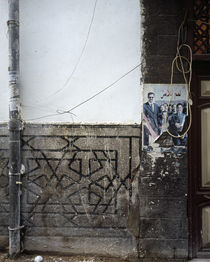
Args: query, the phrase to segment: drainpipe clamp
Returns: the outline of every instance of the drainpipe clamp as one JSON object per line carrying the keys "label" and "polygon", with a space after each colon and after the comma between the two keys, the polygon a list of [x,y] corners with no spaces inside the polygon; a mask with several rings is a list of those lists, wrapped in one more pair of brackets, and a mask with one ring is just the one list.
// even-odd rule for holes
{"label": "drainpipe clamp", "polygon": [[11,231],[15,231],[20,230],[26,226],[23,225],[21,226],[20,226],[13,228],[8,227],[8,230]]}
{"label": "drainpipe clamp", "polygon": [[8,28],[11,24],[12,25],[19,26],[19,21],[17,20],[8,20],[7,23]]}
{"label": "drainpipe clamp", "polygon": [[9,171],[9,176],[20,176],[22,174],[20,172],[16,173],[13,173]]}

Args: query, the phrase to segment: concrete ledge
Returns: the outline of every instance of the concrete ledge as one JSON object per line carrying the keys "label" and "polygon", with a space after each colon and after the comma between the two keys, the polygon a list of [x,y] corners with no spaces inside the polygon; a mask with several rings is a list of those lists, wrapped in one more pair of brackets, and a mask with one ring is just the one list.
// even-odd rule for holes
{"label": "concrete ledge", "polygon": [[75,237],[76,238],[66,237],[25,237],[24,244],[24,250],[28,252],[47,252],[66,255],[94,255],[111,257],[115,257],[128,258],[133,257],[133,258],[137,257],[137,253],[135,240],[131,238],[104,238],[96,237],[98,238],[90,237],[85,237],[81,238]]}
{"label": "concrete ledge", "polygon": [[74,136],[78,136],[78,135],[87,137],[90,136],[96,137],[99,136],[120,137],[121,136],[131,137],[131,136],[135,137],[139,137],[140,135],[140,126],[138,125],[80,125],[58,124],[31,124],[27,123],[24,127],[24,135],[41,135],[56,136],[56,135],[60,136],[70,134],[68,135]]}
{"label": "concrete ledge", "polygon": [[199,258],[195,259],[189,260],[189,262],[210,262],[210,258],[208,259],[209,258],[204,258],[200,259],[202,258],[198,259]]}
{"label": "concrete ledge", "polygon": [[165,258],[166,259],[158,258],[144,258],[141,260],[140,258],[139,262],[186,262],[188,261],[186,257],[186,259],[182,259],[170,258],[169,259]]}

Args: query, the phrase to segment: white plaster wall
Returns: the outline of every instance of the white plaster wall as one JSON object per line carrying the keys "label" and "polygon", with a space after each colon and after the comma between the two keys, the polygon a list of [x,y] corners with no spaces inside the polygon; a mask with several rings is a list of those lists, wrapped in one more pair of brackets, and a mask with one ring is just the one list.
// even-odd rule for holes
{"label": "white plaster wall", "polygon": [[[41,0],[20,0],[20,28],[21,58],[20,62],[21,74],[21,92],[23,117],[25,121],[42,122],[107,123],[140,123],[141,96],[140,79],[140,67],[130,73],[104,92],[73,110],[71,114],[57,114],[57,111],[68,110],[76,106],[107,87],[140,63],[140,11],[139,0]],[[0,66],[4,69],[0,73],[1,78],[0,82],[2,90],[7,90],[7,55],[5,59],[5,47],[0,52],[1,57]],[[5,16],[6,0],[0,0],[2,8],[0,12]],[[0,28],[0,32],[4,31],[4,42],[0,41],[0,47],[5,44],[5,28]],[[4,100],[4,108],[8,108],[5,104],[6,96]],[[7,109],[3,115],[7,117]]]}
{"label": "white plaster wall", "polygon": [[7,29],[7,24],[6,26],[7,18],[7,10],[8,6],[7,1],[3,0],[0,0],[0,121],[7,121],[8,119],[8,104],[9,98],[8,77],[8,48]]}

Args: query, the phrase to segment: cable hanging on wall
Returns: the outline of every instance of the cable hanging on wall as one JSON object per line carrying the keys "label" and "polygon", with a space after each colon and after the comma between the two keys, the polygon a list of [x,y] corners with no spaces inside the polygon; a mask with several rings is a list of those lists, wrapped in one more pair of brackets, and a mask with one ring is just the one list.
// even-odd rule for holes
{"label": "cable hanging on wall", "polygon": [[56,112],[57,113],[45,115],[40,117],[30,119],[26,119],[26,121],[32,121],[42,119],[47,117],[51,117],[66,114],[70,114],[75,115],[71,112],[75,109],[90,101],[104,92],[112,87],[116,84],[121,80],[138,68],[140,67],[140,64],[137,65],[122,75],[113,82],[98,92],[88,98],[80,103],[71,108],[67,110],[63,110],[57,109]]}
{"label": "cable hanging on wall", "polygon": [[[192,77],[192,51],[191,47],[187,44],[186,43],[186,20],[188,13],[188,9],[185,14],[184,20],[182,22],[178,30],[177,46],[176,53],[171,65],[171,73],[170,82],[171,90],[171,94],[167,109],[165,120],[168,118],[169,105],[170,105],[173,98],[174,90],[173,86],[174,70],[175,65],[177,69],[180,73],[182,73],[185,83],[187,91],[188,101],[188,106],[189,122],[187,127],[183,134],[177,135],[172,134],[169,130],[167,126],[167,121],[166,121],[165,122],[165,126],[167,133],[171,136],[175,138],[182,138],[187,134],[190,129],[192,122],[192,112],[191,108],[192,104],[192,98],[190,88]],[[182,54],[184,49],[186,49],[188,54],[188,56]]]}

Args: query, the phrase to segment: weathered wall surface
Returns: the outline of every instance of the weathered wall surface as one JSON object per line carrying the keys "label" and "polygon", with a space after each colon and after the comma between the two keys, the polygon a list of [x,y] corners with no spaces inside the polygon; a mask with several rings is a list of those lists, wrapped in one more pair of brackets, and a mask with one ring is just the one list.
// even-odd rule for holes
{"label": "weathered wall surface", "polygon": [[[20,76],[22,117],[26,123],[22,132],[22,161],[26,170],[22,178],[21,198],[22,244],[26,251],[60,252],[70,254],[93,254],[113,256],[138,257],[139,219],[138,184],[139,149],[140,139],[141,103],[140,70],[141,44],[140,5],[138,0],[108,0],[104,1],[92,0],[64,0],[20,1],[20,64],[21,72]],[[8,247],[9,204],[8,199],[8,127],[2,124],[0,128],[0,250]],[[0,106],[0,121],[8,121],[8,92],[6,92],[8,79],[7,66],[7,5],[4,0],[0,0],[0,12],[1,16],[0,31],[3,41],[0,41],[0,65],[3,69],[0,73],[0,83],[3,88]],[[94,125],[69,125],[69,123],[91,123]],[[76,107],[72,113],[63,114],[61,112]],[[26,124],[34,121],[39,121],[43,124]],[[96,122],[105,125],[95,126]],[[68,123],[62,125],[57,123]]]}
{"label": "weathered wall surface", "polygon": [[142,169],[140,183],[140,257],[158,257],[174,259],[177,258],[187,258],[188,254],[187,208],[187,171],[186,154],[178,154],[166,153],[154,155],[154,153],[143,153],[141,158],[143,166]]}
{"label": "weathered wall surface", "polygon": [[92,0],[43,0],[38,5],[36,0],[20,1],[21,73],[21,93],[24,121],[31,121],[51,122],[92,123],[110,123],[127,124],[140,123],[140,96],[139,79],[140,71],[139,67],[122,79],[112,87],[108,89],[89,102],[85,103],[72,111],[73,114],[56,114],[58,110],[69,110],[104,89],[139,64],[141,52],[140,45],[140,6],[138,0],[108,0],[104,1]]}
{"label": "weathered wall surface", "polygon": [[[25,225],[23,245],[26,250],[58,251],[64,253],[79,254],[93,254],[138,257],[143,261],[166,259],[170,261],[177,259],[186,259],[188,254],[187,203],[187,154],[179,151],[174,148],[173,152],[141,152],[141,166],[139,171],[139,151],[141,128],[137,125],[100,125],[74,125],[38,124],[31,125],[27,124],[24,129],[22,139],[23,161],[26,168],[26,172],[23,177],[22,196],[22,224]],[[176,45],[177,31],[184,14],[184,8],[183,1],[142,0],[144,20],[144,64],[142,70],[144,83],[169,83],[171,62],[176,52]],[[1,170],[0,175],[0,248],[7,247],[8,223],[8,159],[7,126],[1,126],[0,133]],[[172,146],[170,138],[162,136],[158,141],[163,148]],[[181,75],[175,71],[175,83],[184,83]]]}
{"label": "weathered wall surface", "polygon": [[[25,227],[23,231],[24,235],[23,242],[24,249],[28,251],[40,251],[59,252],[71,254],[92,254],[131,257],[137,257],[137,240],[139,232],[138,223],[138,184],[135,177],[132,178],[132,172],[139,164],[139,140],[140,130],[139,126],[90,126],[26,125],[23,132],[22,143],[23,161],[27,172],[23,175],[22,196],[22,223]],[[8,177],[6,173],[7,153],[6,138],[1,134],[1,151],[5,153],[1,160],[1,203],[0,207],[1,231],[1,245],[5,246],[4,242],[8,232],[7,228],[8,222],[8,201],[7,197]],[[6,126],[0,132],[7,132]]]}
{"label": "weathered wall surface", "polygon": [[[188,232],[187,209],[187,153],[178,153],[177,149],[174,148],[167,153],[142,152],[141,157],[140,188],[140,231],[139,254],[143,261],[149,261],[150,258],[165,259],[173,260],[174,259],[187,259],[188,253]],[[143,77],[144,83],[170,83],[171,64],[176,52],[176,45],[178,28],[184,16],[184,5],[183,1],[164,1],[160,0],[156,1],[143,0],[144,24],[144,55],[145,63],[143,67]],[[157,142],[163,147],[172,147],[171,137],[166,136],[160,138]],[[183,77],[175,70],[174,83],[183,83]]]}
{"label": "weathered wall surface", "polygon": [[8,166],[9,162],[8,149],[8,132],[7,125],[1,125],[0,128],[0,250],[8,247],[8,236],[9,216],[9,199],[8,180]]}
{"label": "weathered wall surface", "polygon": [[[140,123],[140,89],[139,85],[140,71],[139,66],[124,77],[121,77],[140,64],[141,56],[141,50],[140,46],[141,40],[140,34],[141,30],[140,21],[141,21],[139,0],[108,0],[104,1],[92,0],[44,0],[38,3],[34,0],[28,1],[20,0],[20,85],[22,112],[24,121],[34,121],[68,123],[110,123],[127,124]],[[7,33],[8,5],[6,0],[0,0],[0,84],[1,88],[0,107],[0,121],[8,121],[8,102],[9,98],[8,83],[8,42]],[[71,114],[61,114],[57,113],[71,109],[85,101],[113,83],[115,84],[96,97],[74,109]]]}

